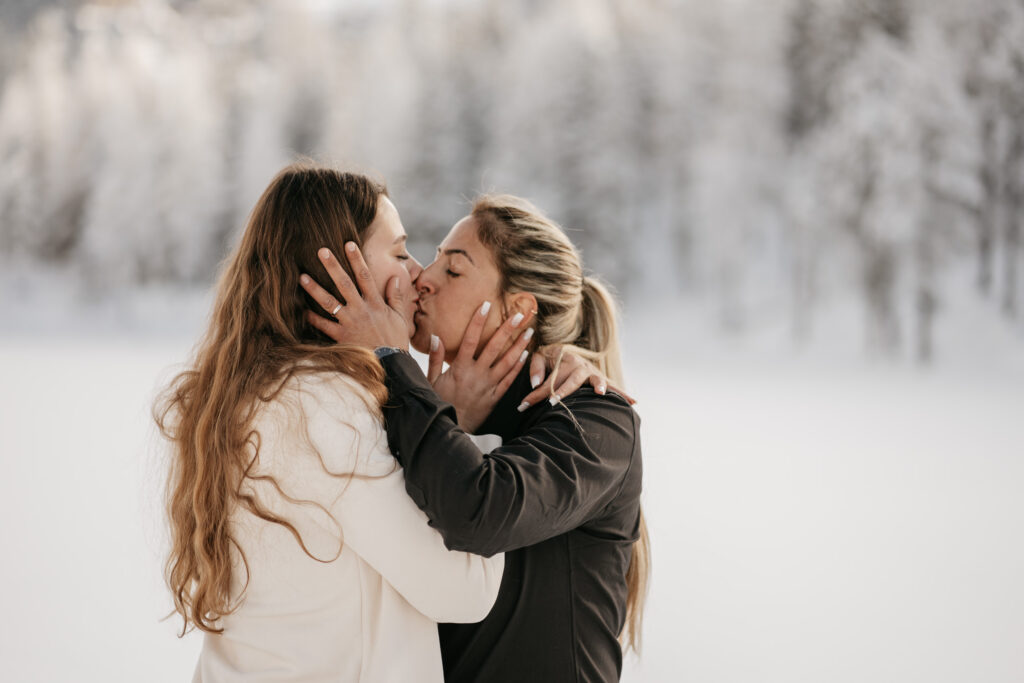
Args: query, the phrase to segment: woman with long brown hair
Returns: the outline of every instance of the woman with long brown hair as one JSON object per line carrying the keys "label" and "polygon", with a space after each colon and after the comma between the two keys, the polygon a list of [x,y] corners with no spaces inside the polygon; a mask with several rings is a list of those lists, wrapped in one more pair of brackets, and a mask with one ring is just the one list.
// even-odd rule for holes
{"label": "woman with long brown hair", "polygon": [[[371,277],[387,288],[388,316],[381,318],[379,333],[409,341],[417,297],[411,285],[404,229],[384,187],[363,176],[304,164],[287,167],[271,183],[254,208],[240,242],[220,277],[212,318],[188,368],[176,377],[155,409],[155,418],[171,446],[168,504],[172,544],[166,576],[185,631],[195,627],[206,633],[194,680],[385,681],[441,681],[442,669],[436,622],[481,620],[493,604],[503,571],[503,559],[447,550],[440,535],[406,493],[402,472],[387,449],[380,408],[387,395],[384,371],[372,351],[353,345],[338,345],[306,321],[311,300],[299,288],[300,272],[325,275],[316,254],[320,246],[339,252],[346,241],[359,245],[366,257],[366,272],[347,272],[361,281]],[[384,309],[384,288],[362,291]]]}
{"label": "woman with long brown hair", "polygon": [[[427,377],[407,354],[373,328],[388,315],[363,303],[345,272],[331,259],[326,269],[347,303],[337,310],[338,298],[306,279],[303,285],[323,310],[335,310],[338,323],[310,313],[310,320],[336,341],[372,346],[381,357],[390,396],[384,406],[389,446],[406,471],[406,489],[452,548],[490,556],[505,552],[505,574],[495,606],[480,624],[441,624],[440,635],[446,682],[610,681],[620,678],[623,647],[638,647],[649,566],[649,546],[640,501],[642,478],[639,419],[625,396],[585,388],[541,402],[531,390],[538,382],[524,366],[506,393],[500,383],[508,367],[506,349],[557,349],[555,371],[567,350],[588,359],[616,384],[622,384],[615,305],[602,283],[584,273],[581,258],[560,227],[523,199],[501,195],[480,197],[439,246],[434,262],[417,275],[418,307],[413,347],[431,354]],[[504,443],[488,453],[482,452],[464,433],[498,434]],[[346,252],[350,263],[361,264],[357,251]]]}

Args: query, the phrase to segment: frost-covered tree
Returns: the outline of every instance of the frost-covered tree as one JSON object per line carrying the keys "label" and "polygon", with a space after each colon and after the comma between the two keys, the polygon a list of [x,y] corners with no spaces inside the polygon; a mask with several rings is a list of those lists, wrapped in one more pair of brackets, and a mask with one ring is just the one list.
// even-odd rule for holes
{"label": "frost-covered tree", "polygon": [[619,180],[624,185],[623,202],[624,220],[611,244],[621,259],[623,236],[628,234],[632,246],[628,293],[637,300],[654,301],[670,299],[697,280],[693,222],[689,210],[690,164],[709,87],[703,68],[711,48],[703,38],[702,23],[684,15],[672,0],[652,0],[615,5],[623,37],[616,63],[620,91],[610,94],[628,104],[628,108],[619,110],[622,145],[618,148]]}
{"label": "frost-covered tree", "polygon": [[768,6],[719,6],[708,27],[714,48],[712,65],[705,75],[707,97],[713,104],[712,114],[703,124],[695,142],[691,191],[693,220],[700,228],[697,239],[698,258],[717,298],[719,323],[727,329],[743,329],[751,312],[773,305],[778,283],[784,279],[780,254],[783,244],[779,163],[783,152],[780,125],[787,97],[782,78],[766,78],[767,73],[781,74],[781,29],[771,22],[782,22],[782,15]]}
{"label": "frost-covered tree", "polygon": [[[1021,256],[1021,216],[1024,205],[1024,70],[1024,4],[1014,0],[987,0],[974,5],[970,13],[960,7],[961,34],[959,38],[967,69],[965,84],[973,99],[980,121],[977,134],[982,154],[978,169],[978,176],[985,196],[976,214],[977,256],[977,283],[983,293],[991,291],[998,265],[1002,266],[1002,309],[1011,317],[1017,312],[1019,292],[1018,272]],[[1000,250],[1002,254],[1002,264],[996,264]]]}
{"label": "frost-covered tree", "polygon": [[[837,225],[855,265],[853,271],[863,290],[868,346],[892,354],[900,348],[913,319],[913,348],[918,358],[927,359],[932,355],[933,324],[941,299],[941,270],[955,248],[958,231],[963,225],[963,207],[976,207],[981,198],[972,174],[978,156],[968,143],[976,122],[958,77],[962,70],[957,54],[949,49],[948,17],[923,15],[912,21],[912,5],[892,2],[860,7],[803,3],[797,7],[819,14],[796,16],[794,38],[809,30],[811,19],[846,27],[838,32],[834,50],[843,56],[827,59],[826,77],[805,65],[797,47],[790,47],[790,69],[795,71],[792,93],[813,93],[814,107],[796,103],[790,107],[789,124],[795,167],[800,171],[789,187],[789,205],[801,242],[814,220]],[[804,280],[798,279],[797,294],[805,294]],[[823,250],[811,249],[815,259]],[[800,271],[809,267],[804,258]],[[814,234],[833,232],[819,229]]]}
{"label": "frost-covered tree", "polygon": [[305,3],[288,0],[133,0],[99,3],[67,1],[62,8],[0,27],[0,258],[69,267],[100,288],[139,282],[207,282],[272,174],[301,154],[387,179],[417,254],[425,258],[478,190],[526,194],[568,228],[590,266],[631,299],[705,298],[723,327],[739,330],[788,314],[796,338],[808,338],[817,314],[835,295],[863,302],[868,345],[887,353],[910,349],[921,359],[933,354],[933,329],[957,270],[970,261],[982,290],[1008,315],[1020,317],[1021,218],[1024,196],[1024,4],[1019,0],[802,0],[701,3],[690,0],[487,0],[480,2]]}
{"label": "frost-covered tree", "polygon": [[495,88],[492,104],[492,142],[485,166],[485,182],[494,189],[529,196],[558,219],[583,248],[587,264],[613,281],[621,282],[629,262],[611,257],[609,245],[622,242],[624,189],[620,179],[622,165],[630,162],[623,152],[622,108],[630,106],[621,95],[620,74],[614,65],[622,40],[620,27],[609,2],[575,2],[552,3],[526,15],[518,23],[509,26],[503,56],[493,76]]}
{"label": "frost-covered tree", "polygon": [[503,37],[499,27],[490,25],[486,5],[461,10],[450,6],[433,11],[416,10],[416,21],[402,21],[409,31],[404,40],[409,42],[418,74],[413,91],[415,116],[410,122],[410,140],[405,163],[389,174],[405,219],[413,229],[414,240],[429,254],[455,221],[467,212],[467,199],[483,188],[483,162],[490,141],[487,125],[494,96],[500,92],[492,77]]}
{"label": "frost-covered tree", "polygon": [[95,175],[83,210],[79,255],[90,280],[108,283],[162,281],[196,281],[206,276],[221,257],[215,226],[225,201],[221,108],[203,46],[176,13],[159,3],[147,3],[125,10],[86,7],[79,14],[83,42],[77,63],[77,79],[86,94],[83,103],[85,115],[91,118],[90,172]]}
{"label": "frost-covered tree", "polygon": [[72,256],[79,238],[82,216],[91,180],[88,175],[89,161],[84,141],[87,137],[87,119],[80,106],[81,89],[69,72],[71,61],[71,39],[66,15],[60,12],[49,12],[39,17],[33,28],[23,66],[8,78],[0,102],[0,251],[42,260],[66,262]]}

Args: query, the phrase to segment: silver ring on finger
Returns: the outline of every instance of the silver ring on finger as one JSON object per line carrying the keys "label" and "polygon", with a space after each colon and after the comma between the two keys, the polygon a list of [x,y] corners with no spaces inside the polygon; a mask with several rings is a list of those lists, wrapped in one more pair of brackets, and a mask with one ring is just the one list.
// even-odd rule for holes
{"label": "silver ring on finger", "polygon": [[331,316],[336,316],[343,306],[340,302],[331,312]]}

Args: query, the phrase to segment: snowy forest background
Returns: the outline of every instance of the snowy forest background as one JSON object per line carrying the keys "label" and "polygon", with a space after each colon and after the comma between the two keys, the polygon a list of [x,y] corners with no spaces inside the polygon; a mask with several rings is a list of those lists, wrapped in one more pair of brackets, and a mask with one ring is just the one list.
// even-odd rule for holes
{"label": "snowy forest background", "polygon": [[425,261],[477,191],[493,189],[529,196],[567,227],[592,270],[614,283],[622,298],[625,378],[642,420],[644,506],[654,550],[642,655],[625,657],[623,683],[907,683],[1020,683],[1024,678],[1024,421],[1024,246],[1024,0],[0,0],[0,532],[7,561],[0,563],[0,662],[11,681],[189,681],[203,639],[196,632],[180,639],[162,572],[168,544],[161,494],[167,462],[149,412],[156,394],[184,364],[205,325],[215,273],[270,177],[299,154],[386,178],[418,258]]}
{"label": "snowy forest background", "polygon": [[529,196],[570,230],[592,269],[615,285],[627,303],[687,299],[706,303],[708,326],[738,335],[767,321],[784,325],[797,344],[813,340],[817,321],[835,300],[857,300],[845,314],[868,353],[926,359],[936,354],[936,325],[955,296],[1019,341],[1024,338],[1021,223],[1024,218],[1024,3],[1019,0],[787,0],[783,2],[655,0],[309,2],[161,0],[47,3],[4,0],[0,26],[0,255],[9,291],[24,292],[26,272],[43,270],[85,297],[100,298],[136,285],[207,286],[256,198],[276,170],[299,154],[372,172],[387,179],[418,256],[425,258],[479,190],[496,189]]}

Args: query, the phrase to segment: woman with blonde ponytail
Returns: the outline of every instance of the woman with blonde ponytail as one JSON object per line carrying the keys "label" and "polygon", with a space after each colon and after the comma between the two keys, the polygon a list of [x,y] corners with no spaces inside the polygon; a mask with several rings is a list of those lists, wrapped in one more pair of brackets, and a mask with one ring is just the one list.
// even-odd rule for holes
{"label": "woman with blonde ponytail", "polygon": [[[337,323],[311,314],[311,321],[332,338],[375,347],[384,368],[389,397],[383,408],[390,448],[405,470],[407,491],[443,536],[447,547],[488,556],[505,552],[505,574],[494,609],[480,624],[441,624],[440,635],[446,682],[610,682],[620,678],[624,648],[638,648],[650,554],[641,506],[642,468],[638,417],[621,393],[606,390],[605,381],[622,386],[615,302],[600,281],[585,275],[580,256],[561,228],[526,201],[509,195],[482,196],[439,246],[434,262],[417,274],[415,285],[419,295],[412,346],[430,354],[427,377],[412,358],[375,335],[360,332],[375,316],[351,300]],[[587,386],[560,397],[554,371],[547,383],[524,362],[530,350],[552,354],[556,372],[564,357],[585,357],[604,374],[596,389]],[[485,454],[466,433],[500,435],[503,444]],[[322,309],[332,310],[334,299],[314,284],[306,288]],[[330,273],[337,288],[348,288],[347,278]]]}
{"label": "woman with blonde ponytail", "polygon": [[367,260],[348,272],[362,282],[371,277],[382,287],[364,287],[361,294],[386,313],[376,319],[374,333],[397,347],[409,343],[416,306],[404,229],[384,187],[364,176],[301,163],[284,169],[261,196],[220,280],[210,324],[188,368],[174,380],[156,407],[156,419],[171,448],[168,501],[171,541],[166,578],[184,630],[201,629],[205,639],[193,681],[443,681],[437,622],[476,621],[487,615],[500,585],[504,560],[447,550],[439,533],[406,494],[402,472],[387,449],[380,408],[387,395],[384,372],[373,352],[355,345],[337,345],[306,321],[310,301],[299,287],[303,271],[324,277],[323,266],[344,268],[317,248],[326,247],[339,254],[345,242],[360,246]]}

